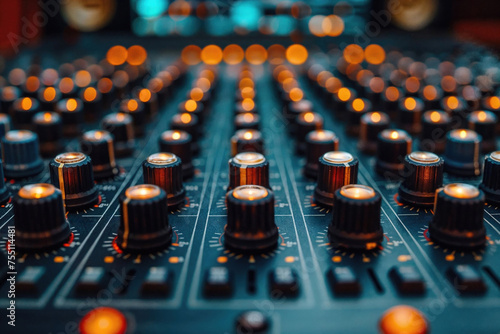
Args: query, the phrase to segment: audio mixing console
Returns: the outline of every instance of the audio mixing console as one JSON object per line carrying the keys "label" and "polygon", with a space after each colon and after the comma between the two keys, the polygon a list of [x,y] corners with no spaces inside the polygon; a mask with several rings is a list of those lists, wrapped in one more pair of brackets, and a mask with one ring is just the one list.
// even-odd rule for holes
{"label": "audio mixing console", "polygon": [[[494,153],[497,142],[495,103],[472,107],[466,97],[457,97],[472,81],[467,75],[479,76],[493,58],[485,50],[443,55],[388,53],[382,65],[365,49],[365,62],[357,61],[358,51],[310,51],[306,62],[300,46],[285,58],[260,61],[258,49],[244,61],[219,62],[215,45],[199,65],[184,64],[176,53],[148,47],[148,65],[120,65],[120,46],[107,51],[107,62],[99,62],[105,51],[83,59],[84,54],[40,54],[38,66],[31,66],[31,53],[23,53],[10,64],[10,69],[22,68],[31,76],[17,84],[18,71],[11,71],[2,90],[2,113],[10,113],[11,126],[2,117],[2,156],[5,181],[1,194],[5,204],[0,207],[1,261],[0,303],[2,310],[0,333],[451,333],[499,333],[500,325],[500,266],[499,153]],[[467,110],[488,109],[451,124],[460,111],[455,102]],[[443,99],[423,94],[424,83],[442,95]],[[485,91],[478,93],[491,99],[497,97]],[[6,262],[13,253],[16,261]]]}

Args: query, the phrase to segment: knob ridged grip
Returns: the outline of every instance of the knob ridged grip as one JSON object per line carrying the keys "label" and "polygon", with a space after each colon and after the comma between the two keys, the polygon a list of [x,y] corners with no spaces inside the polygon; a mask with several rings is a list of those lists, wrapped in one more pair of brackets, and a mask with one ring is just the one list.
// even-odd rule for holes
{"label": "knob ridged grip", "polygon": [[431,239],[442,245],[458,248],[472,248],[484,246],[486,239],[486,232],[483,220],[485,198],[484,193],[471,185],[458,183],[447,185],[437,191],[433,218],[429,226],[429,232]]}
{"label": "knob ridged grip", "polygon": [[347,152],[337,151],[332,151],[324,154],[319,160],[319,168],[317,182],[314,193],[314,198],[316,202],[326,206],[333,206],[334,202],[334,195],[335,191],[345,185],[356,183],[358,174],[358,159]]}
{"label": "knob ridged grip", "polygon": [[98,202],[98,190],[94,182],[93,170],[90,158],[84,154],[79,152],[67,152],[59,155],[50,162],[50,169],[51,183],[61,190],[65,204],[67,209],[75,209],[86,208]]}
{"label": "knob ridged grip", "polygon": [[500,205],[500,150],[492,153],[484,159],[485,161],[483,175],[483,180],[479,187],[485,194],[486,200],[489,204]]}
{"label": "knob ridged grip", "polygon": [[102,130],[98,130],[94,131],[89,131],[84,133],[80,144],[83,153],[87,154],[90,157],[93,167],[94,178],[100,180],[104,179],[111,178],[119,174],[119,169],[115,160],[114,141],[113,137],[109,132]]}
{"label": "knob ridged grip", "polygon": [[403,173],[403,180],[399,188],[399,199],[403,202],[413,205],[422,206],[429,206],[433,205],[435,196],[435,191],[442,186],[443,180],[443,173],[444,163],[443,159],[432,153],[428,152],[420,152],[416,151],[406,156],[404,163],[405,167]]}
{"label": "knob ridged grip", "polygon": [[42,171],[44,166],[39,154],[39,149],[38,136],[33,132],[25,130],[8,131],[2,139],[2,160],[3,160],[5,176],[13,179],[24,178],[37,175]]}
{"label": "knob ridged grip", "polygon": [[145,252],[156,250],[166,249],[171,243],[173,232],[168,220],[168,210],[166,193],[160,188],[156,186],[144,184],[128,188],[126,192],[120,197],[121,210],[120,225],[116,241],[119,248],[130,253]]}
{"label": "knob ridged grip", "polygon": [[14,218],[16,229],[16,246],[21,249],[33,251],[58,247],[69,240],[71,233],[69,224],[66,219],[61,191],[50,184],[34,184],[25,186],[13,197],[14,213]]}
{"label": "knob ridged grip", "polygon": [[183,187],[182,160],[172,153],[157,153],[148,157],[143,163],[143,173],[144,183],[156,185],[165,191],[167,195],[168,206],[172,208],[176,207],[183,203],[185,198],[185,188]]}
{"label": "knob ridged grip", "polygon": [[243,252],[264,252],[272,249],[276,247],[279,235],[277,227],[274,220],[274,194],[268,189],[260,186],[250,185],[235,188],[227,193],[226,198],[228,211],[227,220],[224,237],[226,247],[232,250]]}
{"label": "knob ridged grip", "polygon": [[259,185],[270,189],[269,180],[269,163],[265,157],[261,154],[256,152],[244,152],[238,154],[228,162],[229,166],[229,182],[228,191],[233,189],[238,186],[245,185]]}
{"label": "knob ridged grip", "polygon": [[381,203],[381,198],[380,194],[369,187],[360,185],[346,185],[335,192],[333,216],[332,222],[329,227],[328,232],[331,243],[334,247],[338,247],[352,249],[373,249],[382,242],[383,236],[383,232],[380,221]]}

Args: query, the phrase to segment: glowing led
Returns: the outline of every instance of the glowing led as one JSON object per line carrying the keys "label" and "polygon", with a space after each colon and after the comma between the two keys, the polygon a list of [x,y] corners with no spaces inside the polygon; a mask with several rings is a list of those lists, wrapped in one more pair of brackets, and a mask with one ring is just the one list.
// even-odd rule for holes
{"label": "glowing led", "polygon": [[349,89],[344,87],[339,89],[337,95],[339,99],[340,100],[344,102],[348,101],[351,97],[351,93]]}
{"label": "glowing led", "polygon": [[323,158],[325,161],[337,164],[342,164],[347,163],[353,160],[355,158],[350,153],[342,151],[330,151],[332,152],[328,152],[323,155]]}
{"label": "glowing led", "polygon": [[127,322],[125,316],[117,310],[109,307],[101,307],[94,309],[85,315],[80,322],[79,328],[80,334],[125,334],[127,327]]}
{"label": "glowing led", "polygon": [[433,163],[439,161],[439,157],[436,154],[429,152],[416,151],[409,154],[409,159],[416,162],[420,163],[427,164]]}
{"label": "glowing led", "polygon": [[150,101],[152,95],[150,90],[145,88],[144,88],[140,90],[138,96],[140,101],[144,103]]}
{"label": "glowing led", "polygon": [[86,156],[85,154],[78,152],[66,152],[68,153],[63,153],[58,155],[54,160],[59,163],[69,164],[73,163],[77,163],[82,161],[85,160]]}
{"label": "glowing led", "polygon": [[258,200],[264,198],[268,195],[268,190],[265,188],[260,186],[252,185],[243,185],[245,186],[240,186],[235,188],[233,191],[233,196],[238,199],[251,201]]}
{"label": "glowing led", "polygon": [[253,110],[255,106],[255,102],[250,98],[245,98],[242,102],[242,107],[245,111],[249,111]]}
{"label": "glowing led", "polygon": [[128,198],[134,200],[144,200],[156,197],[156,196],[160,195],[161,191],[160,188],[154,185],[144,184],[140,185],[138,185],[130,187],[126,190],[125,195]]}
{"label": "glowing led", "polygon": [[478,196],[480,194],[479,190],[475,187],[471,185],[462,183],[452,183],[454,184],[449,184],[444,187],[443,190],[447,195],[457,198],[466,199],[474,198]]}
{"label": "glowing led", "polygon": [[359,98],[352,100],[352,107],[354,110],[355,111],[360,112],[361,110],[362,112],[365,107],[365,104],[363,100]]}
{"label": "glowing led", "polygon": [[404,104],[406,109],[411,111],[415,109],[417,105],[417,103],[415,99],[411,97],[405,99]]}
{"label": "glowing led", "polygon": [[22,110],[26,110],[26,111],[31,109],[33,105],[31,98],[23,98],[21,101],[21,106]]}
{"label": "glowing led", "polygon": [[361,200],[373,198],[375,195],[375,191],[370,187],[363,185],[355,184],[351,184],[353,185],[347,185],[342,187],[340,191],[340,193],[344,196],[348,198]]}
{"label": "glowing led", "polygon": [[38,199],[47,197],[53,194],[54,193],[56,188],[53,185],[44,183],[37,183],[39,184],[34,184],[23,186],[19,191],[18,195],[23,198],[28,199]]}
{"label": "glowing led", "polygon": [[258,164],[264,161],[265,161],[265,157],[261,154],[256,152],[244,152],[236,155],[233,159],[233,161],[240,164],[247,165],[253,165]]}
{"label": "glowing led", "polygon": [[97,96],[97,92],[95,88],[91,87],[87,87],[84,91],[84,97],[85,101],[86,101],[90,102],[95,100]]}
{"label": "glowing led", "polygon": [[174,163],[178,160],[177,156],[171,153],[157,153],[150,155],[147,159],[148,162],[157,165],[168,165]]}

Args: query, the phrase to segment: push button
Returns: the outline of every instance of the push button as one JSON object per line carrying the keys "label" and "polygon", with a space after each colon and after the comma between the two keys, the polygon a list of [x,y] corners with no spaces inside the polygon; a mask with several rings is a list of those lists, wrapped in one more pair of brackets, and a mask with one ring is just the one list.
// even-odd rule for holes
{"label": "push button", "polygon": [[169,294],[171,287],[172,276],[166,267],[151,267],[149,270],[145,280],[142,285],[142,293],[146,295],[159,294],[165,294],[163,295]]}
{"label": "push button", "polygon": [[289,297],[293,297],[298,295],[300,290],[299,289],[298,275],[294,270],[288,267],[278,267],[273,270],[270,274],[270,292],[272,297],[280,297],[284,296]]}
{"label": "push button", "polygon": [[207,270],[205,278],[204,288],[203,292],[206,297],[226,297],[232,294],[233,290],[232,279],[228,269],[224,267],[212,267]]}
{"label": "push button", "polygon": [[327,278],[329,282],[334,293],[338,295],[358,295],[361,291],[361,286],[358,279],[352,269],[348,267],[334,267],[329,270],[327,274]]}
{"label": "push button", "polygon": [[483,293],[487,290],[487,286],[486,286],[480,273],[473,267],[469,265],[457,265],[452,267],[447,270],[446,274],[451,283],[458,291],[462,293],[473,294],[478,294]]}
{"label": "push button", "polygon": [[413,294],[411,295],[423,294],[425,291],[425,283],[420,273],[412,266],[397,266],[390,269],[389,276],[400,294]]}
{"label": "push button", "polygon": [[105,279],[106,277],[104,268],[99,267],[86,267],[77,283],[76,288],[77,293],[97,293],[100,289],[104,287]]}

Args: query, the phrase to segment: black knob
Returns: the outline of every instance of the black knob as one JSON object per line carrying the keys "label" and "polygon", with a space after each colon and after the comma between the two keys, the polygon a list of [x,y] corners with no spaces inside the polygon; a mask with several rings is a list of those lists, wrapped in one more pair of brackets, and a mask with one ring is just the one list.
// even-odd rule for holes
{"label": "black knob", "polygon": [[472,248],[484,246],[486,241],[486,232],[483,220],[485,197],[483,192],[472,185],[459,183],[454,183],[439,189],[436,194],[436,199],[434,209],[434,215],[429,225],[429,234],[431,239],[440,244],[457,248]]}
{"label": "black knob", "polygon": [[478,176],[481,172],[481,163],[479,158],[480,150],[481,136],[472,130],[461,129],[457,129],[449,132],[446,137],[446,146],[444,156],[444,171],[453,175],[466,177],[471,176]]}
{"label": "black knob", "polygon": [[143,173],[144,183],[156,185],[161,188],[166,192],[168,205],[171,208],[177,207],[184,202],[185,196],[185,190],[183,186],[183,175],[181,159],[172,153],[156,153],[149,156],[143,163]]}
{"label": "black knob", "polygon": [[6,186],[4,179],[4,175],[1,161],[0,163],[0,205],[2,205],[6,203],[10,198],[10,193],[7,187]]}
{"label": "black knob", "polygon": [[323,129],[323,117],[317,113],[311,112],[304,112],[299,115],[296,119],[296,125],[294,139],[295,137],[295,149],[298,154],[304,154],[306,149],[306,137],[308,133],[315,130],[319,130]]}
{"label": "black knob", "polygon": [[438,154],[444,152],[446,141],[446,134],[449,130],[451,126],[451,120],[448,114],[443,111],[432,110],[425,112],[422,118],[422,130],[419,147],[420,150],[433,152]]}
{"label": "black knob", "polygon": [[306,140],[306,154],[307,158],[306,163],[304,170],[304,174],[309,177],[316,179],[318,174],[319,166],[319,160],[321,156],[328,152],[333,151],[337,151],[339,144],[339,140],[335,133],[331,131],[327,130],[316,130],[308,133]]}
{"label": "black knob", "polygon": [[397,178],[401,176],[404,168],[404,157],[412,151],[412,139],[408,133],[402,130],[386,129],[379,133],[377,140],[377,148],[375,170],[379,175],[391,178]]}
{"label": "black knob", "polygon": [[5,177],[14,179],[30,177],[39,174],[44,168],[43,162],[39,155],[39,149],[38,136],[33,132],[26,130],[14,130],[6,133],[6,135],[1,139],[2,143],[2,161],[3,159]]}
{"label": "black knob", "polygon": [[488,155],[485,159],[482,183],[478,186],[485,193],[486,200],[489,204],[500,205],[500,151],[495,151]]}
{"label": "black knob", "polygon": [[381,206],[381,198],[380,194],[370,187],[357,184],[351,184],[343,187],[335,192],[333,216],[332,222],[329,226],[328,233],[331,244],[335,247],[364,250],[368,250],[376,248],[383,241],[383,231],[380,220]]}
{"label": "black knob", "polygon": [[358,136],[360,132],[360,126],[361,118],[368,112],[372,109],[372,104],[368,99],[360,98],[356,98],[349,103],[347,107],[347,116],[346,133],[351,136]]}
{"label": "black knob", "polygon": [[411,134],[420,134],[422,127],[422,115],[424,108],[424,104],[422,100],[418,98],[411,97],[407,97],[399,100],[399,105],[398,118],[397,122],[399,127],[404,130]]}
{"label": "black knob", "polygon": [[84,118],[86,122],[94,122],[99,119],[103,108],[103,103],[102,94],[95,88],[90,86],[81,90],[80,94],[80,98],[83,102],[83,110]]}
{"label": "black knob", "polygon": [[13,104],[13,112],[12,114],[15,127],[19,129],[33,130],[32,120],[34,115],[39,111],[40,104],[36,99],[27,97],[23,97],[16,100]]}
{"label": "black knob", "polygon": [[239,153],[229,160],[229,185],[227,189],[228,191],[242,185],[257,185],[270,188],[269,181],[269,164],[266,158],[262,154],[255,152],[242,152],[244,153]]}
{"label": "black knob", "polygon": [[120,111],[131,116],[134,129],[134,134],[138,137],[142,137],[144,134],[145,126],[147,118],[144,106],[142,102],[137,99],[131,98],[133,99],[124,99],[120,104]]}
{"label": "black knob", "polygon": [[93,168],[94,178],[100,180],[114,177],[119,174],[119,168],[115,159],[114,143],[113,136],[108,131],[100,130],[93,130],[84,133],[80,143],[82,152],[86,154],[90,157]]}
{"label": "black knob", "polygon": [[61,191],[50,184],[39,183],[25,186],[15,195],[13,200],[14,210],[14,218],[16,229],[16,246],[21,249],[30,250],[36,250],[53,248],[58,247],[69,240],[71,233],[69,224],[66,218]]}
{"label": "black knob", "polygon": [[350,153],[341,151],[332,151],[324,154],[319,160],[319,171],[318,173],[317,184],[314,191],[314,200],[319,203],[325,206],[330,206],[334,205],[334,193],[340,188],[348,184],[352,184],[357,182],[358,168],[358,159],[352,156]]}
{"label": "black knob", "polygon": [[102,124],[102,128],[106,130],[112,134],[114,138],[115,153],[118,157],[130,155],[134,149],[134,131],[131,116],[127,114],[123,113],[114,113],[108,115],[103,119]]}
{"label": "black knob", "polygon": [[264,187],[255,185],[244,185],[236,188],[227,193],[226,197],[228,210],[227,223],[225,230],[224,238],[226,247],[232,250],[243,252],[264,252],[272,249],[276,247],[279,235],[277,227],[274,220],[274,196],[271,190]]}
{"label": "black knob", "polygon": [[192,177],[194,174],[194,168],[192,162],[192,138],[190,134],[184,131],[174,130],[169,130],[162,133],[160,137],[159,142],[160,151],[165,152],[169,152],[174,154],[181,159],[182,163],[183,177],[184,179]]}
{"label": "black knob", "polygon": [[5,114],[1,113],[3,114],[0,114],[0,138],[2,138],[7,132],[11,130],[11,120],[9,116],[10,115]]}
{"label": "black knob", "polygon": [[410,205],[423,206],[433,206],[436,190],[442,186],[443,180],[443,173],[444,163],[443,159],[433,153],[429,152],[416,151],[411,153],[405,157],[404,163],[403,180],[399,188],[399,200]]}
{"label": "black knob", "polygon": [[93,170],[90,158],[84,154],[79,152],[69,152],[60,154],[50,162],[50,169],[51,183],[60,189],[67,209],[77,209],[86,208],[98,202],[98,190],[94,182]]}
{"label": "black knob", "polygon": [[69,99],[64,99],[58,102],[56,108],[60,115],[62,120],[63,126],[63,136],[73,137],[79,135],[81,132],[81,127],[84,121],[83,108],[83,102],[79,99],[71,98],[67,98]]}
{"label": "black knob", "polygon": [[261,132],[257,130],[249,129],[243,129],[236,131],[231,140],[231,155],[234,156],[239,153],[244,152],[256,152],[264,154],[264,143]]}
{"label": "black knob", "polygon": [[168,209],[166,193],[160,188],[154,185],[143,184],[128,188],[120,198],[121,210],[120,224],[116,241],[116,243],[121,250],[133,253],[165,249],[171,244],[173,232],[168,220]]}
{"label": "black knob", "polygon": [[493,113],[489,111],[475,111],[470,113],[468,117],[468,128],[476,132],[482,137],[481,148],[481,152],[488,153],[497,150],[496,137],[496,128],[498,120],[497,116]]}
{"label": "black knob", "polygon": [[41,112],[36,114],[33,118],[34,128],[35,126],[35,131],[38,135],[40,144],[40,152],[43,156],[48,157],[48,156],[52,157],[56,154],[59,153],[62,147],[61,143],[62,139],[62,122],[60,117],[57,113],[53,112]]}
{"label": "black knob", "polygon": [[369,154],[375,154],[377,149],[377,142],[378,134],[384,130],[389,128],[390,120],[389,116],[385,113],[381,112],[369,112],[371,113],[366,113],[361,117],[360,124],[360,129],[358,147],[362,152]]}
{"label": "black knob", "polygon": [[0,99],[0,106],[1,110],[5,113],[10,113],[14,102],[17,99],[21,96],[21,91],[18,87],[12,86],[7,86],[2,88]]}
{"label": "black knob", "polygon": [[61,94],[59,90],[51,86],[45,88],[38,91],[38,99],[40,102],[41,106],[41,110],[55,110],[58,102],[59,102],[61,98]]}

